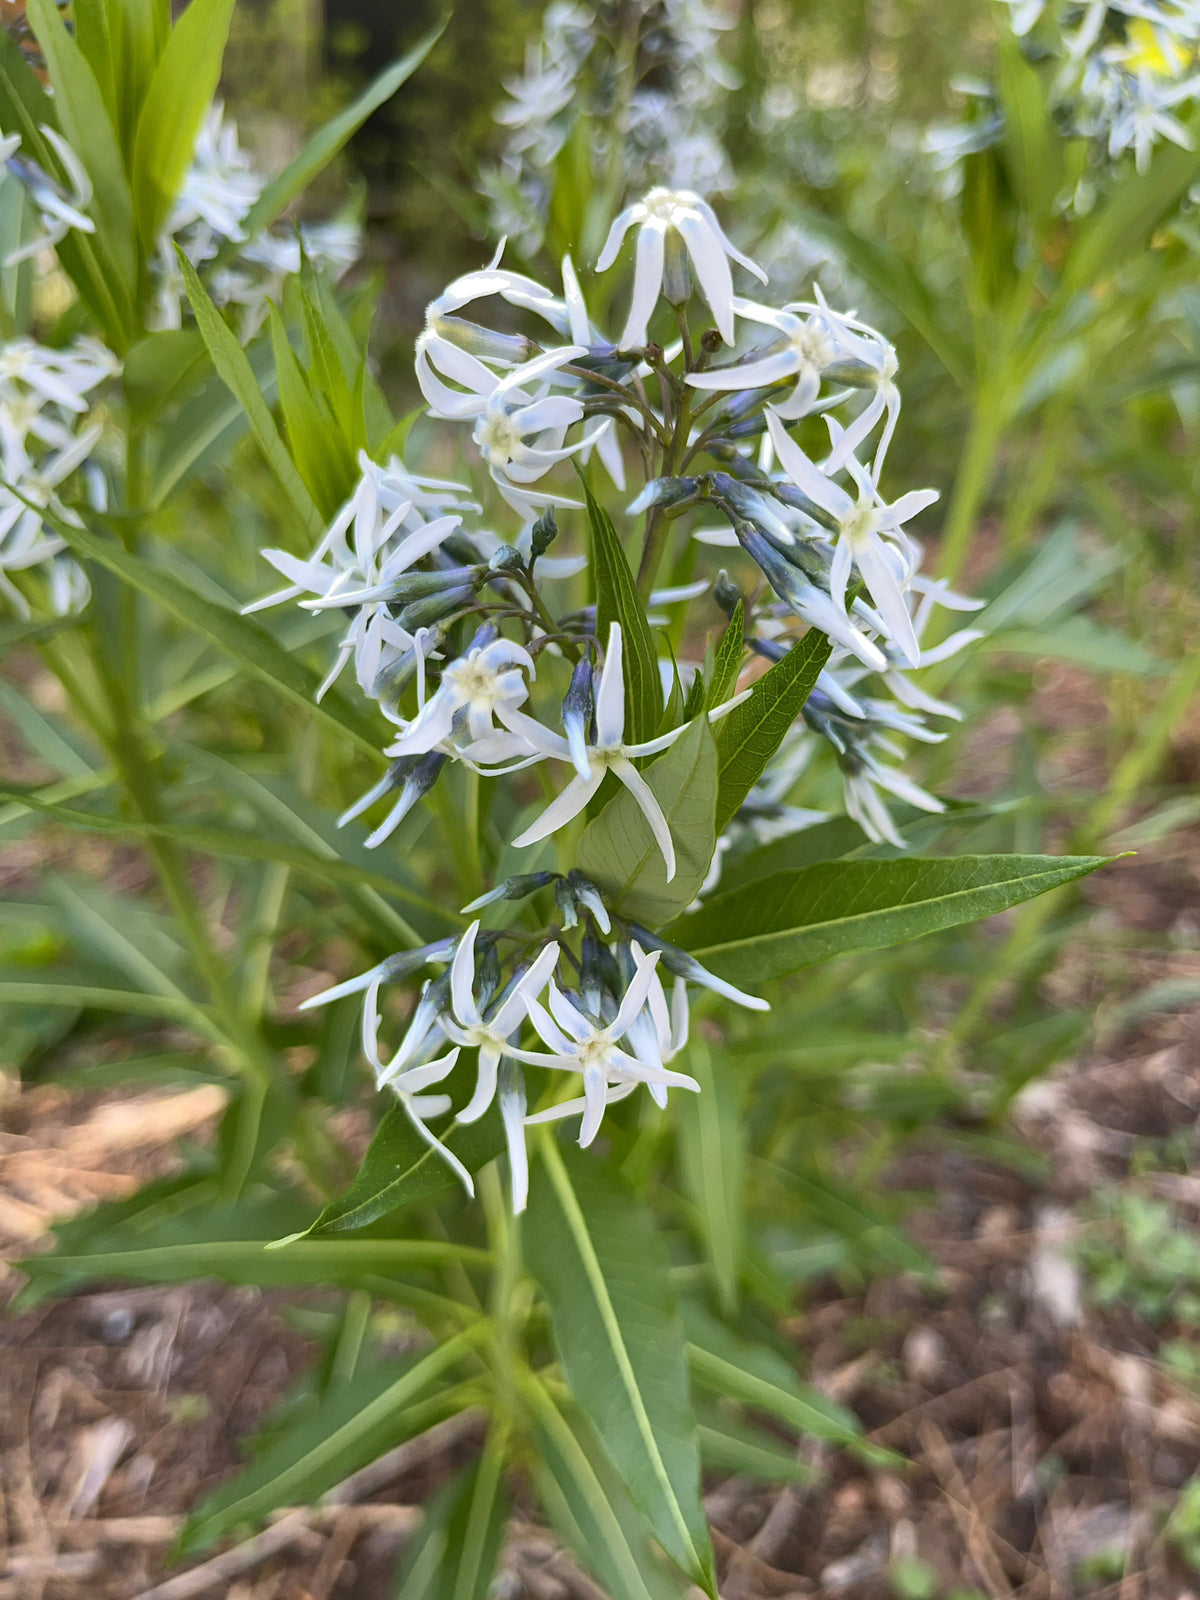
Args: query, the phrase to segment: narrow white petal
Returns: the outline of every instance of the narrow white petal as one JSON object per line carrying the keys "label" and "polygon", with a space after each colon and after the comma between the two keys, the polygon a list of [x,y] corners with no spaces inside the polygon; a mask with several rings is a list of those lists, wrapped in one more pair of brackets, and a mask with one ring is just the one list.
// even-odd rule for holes
{"label": "narrow white petal", "polygon": [[667,882],[673,881],[676,869],[676,858],[669,825],[655,796],[642,776],[628,760],[618,759],[612,763],[612,770],[633,796],[643,814],[662,853],[666,869]]}

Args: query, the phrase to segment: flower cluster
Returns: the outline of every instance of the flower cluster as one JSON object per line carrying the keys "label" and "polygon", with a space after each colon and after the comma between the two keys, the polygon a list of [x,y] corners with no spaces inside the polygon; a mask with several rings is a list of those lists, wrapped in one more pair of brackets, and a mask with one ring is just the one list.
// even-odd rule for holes
{"label": "flower cluster", "polygon": [[89,234],[95,232],[95,222],[86,214],[93,197],[92,184],[79,158],[60,133],[42,124],[40,131],[61,170],[63,182],[21,152],[22,140],[20,134],[0,135],[0,178],[15,178],[23,187],[30,203],[38,215],[41,231],[6,254],[4,265],[12,266],[58,244],[73,230]]}
{"label": "flower cluster", "polygon": [[239,143],[237,129],[217,102],[210,109],[197,140],[191,164],[159,243],[156,262],[155,323],[158,328],[180,328],[186,303],[175,248],[179,247],[195,268],[209,267],[205,281],[215,304],[238,309],[241,336],[245,341],[261,326],[269,300],[278,297],[284,279],[300,272],[304,257],[335,280],[351,266],[359,253],[359,231],[348,219],[304,224],[285,233],[254,228],[252,212],[267,184]]}
{"label": "flower cluster", "polygon": [[[622,898],[580,871],[574,849],[583,814],[619,794],[645,822],[647,857],[669,890],[682,857],[652,766],[701,717],[715,725],[750,694],[754,678],[814,627],[830,639],[832,653],[800,720],[721,843],[747,830],[761,838],[809,824],[817,814],[792,804],[792,791],[814,748],[828,748],[841,771],[847,809],[872,839],[903,844],[884,795],[928,811],[943,806],[902,772],[900,739],[939,740],[927,719],[958,715],[914,679],[977,637],[971,629],[923,642],[934,608],[969,609],[975,604],[925,576],[910,523],[937,498],[931,490],[886,497],[880,488],[901,408],[895,352],[879,332],[821,298],[775,306],[742,296],[734,274],[764,281],[698,193],[656,187],[615,218],[597,270],[632,256],[632,287],[616,339],[595,325],[570,258],[555,289],[504,266],[502,256],[452,282],[429,306],[414,361],[429,416],[455,429],[478,469],[476,491],[362,458],[362,481],[307,560],[266,551],[289,585],[255,605],[297,601],[312,612],[337,611],[347,620],[327,682],[349,665],[395,729],[385,774],[340,820],[388,806],[365,842],[380,846],[454,763],[484,781],[506,776],[518,808],[508,841],[518,851],[556,842],[559,866],[510,875],[463,910],[520,901],[498,925],[400,954],[310,1003],[364,990],[364,1049],[379,1078],[469,1186],[469,1176],[427,1123],[458,1104],[457,1122],[474,1122],[496,1100],[508,1135],[516,1205],[524,1203],[524,1124],[579,1112],[582,1143],[594,1138],[606,1105],[644,1084],[660,1104],[670,1087],[696,1088],[669,1064],[686,1043],[688,982],[758,1005],[629,917]],[[641,583],[651,629],[673,617],[684,646],[695,634],[674,607],[710,595],[709,622],[740,618],[737,670],[712,694],[701,665],[684,657],[661,661],[662,706],[631,701],[629,615],[605,621],[569,587],[586,562],[554,550],[560,512],[582,509],[565,476],[594,456],[623,496],[631,460],[640,461],[644,482],[625,510],[644,519]],[[398,1048],[380,1050],[379,993],[431,965],[447,969],[425,983]],[[690,564],[716,547],[735,568],[655,590],[664,551]],[[476,1052],[475,1080],[464,1103],[456,1098],[460,1051]],[[503,302],[503,328],[478,319],[481,305]],[[582,1096],[557,1096],[561,1073],[581,1079]],[[677,978],[669,1004],[660,971]]]}
{"label": "flower cluster", "polygon": [[[1154,146],[1164,140],[1191,150],[1194,137],[1180,116],[1200,98],[1200,9],[1195,0],[1007,0],[1013,32],[1058,64],[1051,87],[1055,115],[1075,135],[1089,140],[1112,161],[1132,151],[1138,173],[1147,171]],[[1003,124],[1002,115],[988,85],[971,85],[976,111],[966,123],[932,132],[929,147],[947,165],[998,140]],[[1090,191],[1086,178],[1074,202],[1086,201]]]}
{"label": "flower cluster", "polygon": [[[81,607],[89,592],[83,572],[65,552],[64,541],[51,522],[78,520],[60,497],[70,480],[83,470],[86,474],[103,431],[100,423],[89,419],[89,394],[120,368],[106,348],[94,340],[82,338],[63,348],[50,348],[22,338],[0,346],[0,562],[0,591],[20,614],[28,615],[28,601],[9,575],[45,565],[50,608],[62,615]],[[103,496],[104,482],[97,468],[88,477],[87,487],[94,503]]]}
{"label": "flower cluster", "polygon": [[586,119],[588,144],[601,170],[616,161],[636,189],[657,183],[711,193],[728,190],[733,176],[726,152],[712,130],[716,103],[739,82],[718,51],[721,35],[731,24],[708,0],[606,0],[586,5],[570,0],[554,0],[544,14],[540,36],[529,44],[524,74],[507,85],[509,97],[495,118],[509,132],[499,163],[483,174],[483,189],[491,201],[495,231],[513,238],[527,256],[541,248],[553,166],[580,119]]}

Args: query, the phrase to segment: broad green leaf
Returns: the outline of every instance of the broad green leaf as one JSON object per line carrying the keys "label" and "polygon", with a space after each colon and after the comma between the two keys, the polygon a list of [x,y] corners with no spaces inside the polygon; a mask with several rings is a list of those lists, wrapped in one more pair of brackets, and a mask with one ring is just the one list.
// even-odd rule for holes
{"label": "broad green leaf", "polygon": [[75,35],[82,53],[94,75],[115,129],[119,121],[119,116],[111,30],[106,0],[74,0],[71,12]]}
{"label": "broad green leaf", "polygon": [[363,1373],[301,1410],[299,1417],[273,1435],[253,1464],[206,1497],[189,1517],[175,1552],[180,1556],[195,1555],[232,1530],[258,1523],[280,1506],[315,1502],[326,1490],[439,1419],[445,1413],[446,1399],[429,1393],[453,1364],[469,1351],[476,1331],[456,1336],[425,1354],[394,1361]]}
{"label": "broad green leaf", "polygon": [[654,927],[678,914],[695,896],[707,874],[715,847],[713,813],[717,790],[717,752],[706,718],[698,717],[680,738],[642,773],[670,825],[676,856],[676,874],[668,883],[663,855],[636,801],[623,786],[583,831],[577,855],[578,867],[604,890],[614,909]]}
{"label": "broad green leaf", "polygon": [[685,1316],[690,1367],[697,1385],[716,1395],[771,1414],[803,1434],[844,1444],[854,1443],[861,1436],[861,1426],[851,1412],[799,1380],[790,1362],[769,1346],[739,1337],[693,1304],[687,1307]]}
{"label": "broad green leaf", "polygon": [[502,1438],[493,1431],[480,1458],[461,1471],[430,1503],[419,1533],[407,1552],[395,1600],[487,1600],[495,1581],[509,1508],[503,1480],[505,1448]]}
{"label": "broad green leaf", "polygon": [[537,1379],[530,1375],[522,1387],[532,1414],[531,1431],[536,1452],[532,1466],[534,1486],[543,1509],[560,1536],[600,1581],[613,1600],[683,1600],[683,1583],[666,1569],[653,1550],[643,1522],[584,1420],[572,1414],[570,1422]]}
{"label": "broad green leaf", "polygon": [[706,697],[706,708],[711,710],[731,697],[734,692],[745,652],[744,631],[744,602],[739,597],[734,613],[719,643],[714,657],[713,670]]}
{"label": "broad green leaf", "polygon": [[322,517],[330,520],[354,487],[358,472],[352,449],[342,435],[332,414],[315,395],[289,343],[285,327],[274,305],[269,308],[271,338],[285,436],[293,460]]}
{"label": "broad green leaf", "polygon": [[653,738],[658,731],[663,709],[663,700],[657,653],[647,617],[625,554],[610,517],[597,502],[581,472],[587,507],[591,542],[591,567],[595,582],[597,613],[597,637],[602,647],[606,645],[612,622],[621,624],[626,713],[625,740],[633,744]]}
{"label": "broad green leaf", "polygon": [[195,329],[164,329],[147,335],[132,346],[126,358],[122,373],[122,384],[132,417],[140,423],[150,420],[186,387],[204,360],[205,346]]}
{"label": "broad green leaf", "polygon": [[679,1313],[669,1283],[669,1256],[651,1215],[633,1192],[586,1157],[572,1157],[569,1168],[552,1136],[542,1129],[540,1162],[534,1172],[525,1232],[528,1260],[548,1302],[556,1347],[575,1401],[582,1408],[656,1538],[687,1575],[711,1595],[716,1595],[709,1531],[700,1498],[699,1455],[687,1381]]}
{"label": "broad green leaf", "polygon": [[111,540],[57,518],[54,525],[77,555],[96,562],[163,607],[183,625],[202,636],[313,719],[334,728],[377,757],[381,738],[371,718],[330,690],[319,704],[314,697],[320,682],[318,675],[283,648],[260,625],[198,594],[161,567],[153,566]]}
{"label": "broad green leaf", "polygon": [[813,1469],[766,1430],[745,1422],[735,1421],[714,1408],[700,1412],[699,1435],[704,1468],[726,1475],[734,1474],[767,1483],[811,1482],[815,1475]]}
{"label": "broad green leaf", "polygon": [[753,986],[852,950],[882,949],[929,933],[982,919],[1090,873],[1106,863],[1107,857],[994,856],[825,863],[755,882],[715,898],[674,925],[668,936],[731,982]]}
{"label": "broad green leaf", "polygon": [[94,186],[92,209],[99,228],[95,243],[99,256],[113,271],[112,287],[126,316],[131,317],[136,268],[132,203],[113,122],[97,77],[52,0],[28,0],[27,10],[45,57],[54,90],[54,102],[61,131],[80,159]]}
{"label": "broad green leaf", "polygon": [[323,530],[324,519],[300,477],[283,442],[247,355],[213,303],[192,264],[182,252],[177,250],[179,264],[198,327],[218,373],[245,411],[260,448],[299,518],[302,527],[315,537]]}
{"label": "broad green leaf", "polygon": [[1038,72],[1025,60],[1020,44],[1010,29],[1001,28],[998,55],[998,88],[1004,115],[1004,142],[1012,184],[1035,231],[1039,231],[1049,219],[1062,183],[1061,139],[1052,124]]}
{"label": "broad green leaf", "polygon": [[784,657],[755,682],[748,699],[739,704],[718,724],[719,758],[715,827],[718,838],[742,805],[805,704],[831,652],[828,638],[812,629]]}
{"label": "broad green leaf", "polygon": [[138,116],[132,163],[133,202],[140,235],[147,255],[152,251],[191,162],[196,140],[220,80],[221,65],[235,0],[191,0],[172,30],[158,61]]}
{"label": "broad green leaf", "polygon": [[[363,1228],[388,1213],[459,1183],[457,1175],[415,1130],[410,1118],[401,1106],[393,1104],[385,1113],[349,1190],[326,1206],[300,1237],[307,1241]],[[504,1134],[498,1111],[494,1108],[476,1123],[451,1129],[442,1140],[471,1172],[477,1172],[504,1150]],[[286,1254],[296,1246],[286,1242],[281,1249]]]}
{"label": "broad green leaf", "polygon": [[444,32],[445,22],[425,36],[408,53],[385,69],[352,103],[328,122],[312,136],[289,166],[267,185],[242,224],[247,237],[253,237],[270,226],[296,196],[305,189],[339,152],[371,114],[390,99],[421,64]]}
{"label": "broad green leaf", "polygon": [[121,0],[117,5],[108,0],[105,7],[110,31],[110,48],[122,143],[127,155],[127,165],[131,165],[139,117],[149,87],[170,35],[171,13],[170,0]]}
{"label": "broad green leaf", "polygon": [[688,1071],[701,1086],[701,1093],[681,1096],[680,1155],[685,1187],[699,1220],[713,1270],[718,1300],[723,1312],[730,1316],[737,1308],[744,1228],[744,1176],[746,1130],[735,1077],[721,1051],[715,1058],[704,1035],[695,1030],[680,1069]]}
{"label": "broad green leaf", "polygon": [[911,265],[892,247],[878,240],[869,240],[837,219],[809,207],[794,208],[795,220],[807,226],[833,246],[842,258],[914,328],[960,386],[966,388],[970,380],[970,359],[957,336],[943,324],[941,306],[946,302],[919,277]]}
{"label": "broad green leaf", "polygon": [[289,1227],[302,1226],[307,1207],[298,1197],[276,1198],[257,1204],[245,1201],[222,1205],[215,1186],[204,1185],[208,1203],[151,1222],[132,1235],[120,1220],[88,1237],[78,1253],[63,1247],[20,1263],[29,1281],[27,1295],[59,1294],[104,1277],[158,1284],[210,1277],[235,1285],[288,1286],[311,1284],[359,1288],[365,1277],[396,1278],[453,1262],[481,1267],[491,1260],[485,1251],[441,1241],[381,1238],[325,1240],[300,1239],[283,1249],[270,1248],[274,1238]]}

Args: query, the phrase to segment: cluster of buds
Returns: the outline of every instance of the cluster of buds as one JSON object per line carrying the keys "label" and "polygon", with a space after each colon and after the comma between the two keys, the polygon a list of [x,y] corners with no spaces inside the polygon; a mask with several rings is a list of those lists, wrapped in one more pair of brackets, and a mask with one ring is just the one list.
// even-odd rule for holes
{"label": "cluster of buds", "polygon": [[[466,1183],[470,1179],[426,1124],[452,1106],[460,1051],[476,1051],[475,1081],[456,1117],[470,1123],[497,1099],[509,1137],[515,1205],[524,1203],[524,1125],[579,1111],[583,1143],[594,1138],[606,1105],[645,1084],[656,1101],[695,1082],[668,1066],[685,1042],[689,982],[757,1006],[622,912],[574,863],[575,823],[611,776],[643,815],[667,885],[677,877],[677,838],[643,769],[702,716],[716,723],[746,696],[763,661],[777,661],[812,627],[827,635],[834,650],[802,717],[732,828],[787,830],[814,817],[791,803],[791,789],[812,748],[827,747],[842,770],[847,808],[872,838],[900,842],[884,793],[930,811],[942,807],[897,767],[901,738],[940,739],[927,720],[957,715],[912,677],[977,637],[965,629],[929,648],[921,640],[934,608],[974,605],[920,574],[921,552],[908,526],[937,496],[926,490],[885,499],[880,486],[901,406],[895,352],[880,333],[822,300],[772,307],[736,293],[734,273],[765,276],[727,237],[710,206],[694,192],[655,189],[616,218],[597,267],[610,270],[634,233],[632,292],[616,339],[595,326],[572,260],[563,259],[561,291],[505,268],[502,256],[454,281],[430,306],[416,349],[416,375],[431,417],[449,425],[478,466],[477,491],[364,460],[361,484],[307,561],[266,552],[291,585],[260,604],[289,600],[348,619],[330,679],[353,659],[359,683],[397,730],[385,775],[341,820],[387,805],[367,844],[382,844],[453,763],[486,780],[505,777],[519,806],[536,794],[525,774],[538,767],[553,799],[512,826],[508,844],[520,850],[556,837],[559,871],[532,870],[480,889],[463,914],[518,900],[501,922],[394,958],[310,1002],[365,990],[364,1049],[377,1074]],[[559,518],[583,509],[567,477],[595,457],[622,499],[635,461],[644,483],[626,506],[629,520],[643,518],[640,587],[652,627],[670,616],[684,645],[723,612],[744,626],[737,683],[721,704],[682,691],[704,669],[686,659],[660,662],[664,696],[656,732],[630,710],[624,629],[572,591],[586,558],[559,553]],[[380,1051],[378,992],[438,962],[447,970],[425,983],[397,1050]],[[691,567],[715,546],[732,567],[667,588],[653,587],[667,554]],[[582,1079],[582,1095],[559,1099],[555,1087],[564,1071]],[[487,301],[502,303],[503,327],[475,319]],[[708,616],[681,616],[673,608],[708,596]],[[677,978],[671,1002],[662,987],[663,969]]]}

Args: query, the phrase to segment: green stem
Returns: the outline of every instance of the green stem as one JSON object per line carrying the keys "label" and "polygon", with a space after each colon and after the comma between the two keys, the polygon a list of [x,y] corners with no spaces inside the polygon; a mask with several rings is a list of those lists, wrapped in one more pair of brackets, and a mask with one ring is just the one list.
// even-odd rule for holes
{"label": "green stem", "polygon": [[974,405],[971,424],[960,463],[943,532],[939,566],[941,576],[953,583],[961,572],[984,500],[989,487],[1003,430],[1003,422],[997,389],[990,386],[979,391]]}

